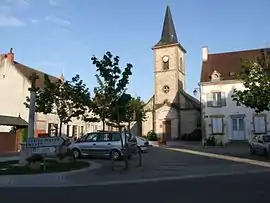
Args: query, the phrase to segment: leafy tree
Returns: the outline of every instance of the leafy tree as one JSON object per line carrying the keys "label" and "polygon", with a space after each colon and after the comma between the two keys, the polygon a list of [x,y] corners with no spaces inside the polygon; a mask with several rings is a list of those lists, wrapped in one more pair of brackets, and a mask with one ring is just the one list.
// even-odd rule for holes
{"label": "leafy tree", "polygon": [[128,62],[122,72],[120,68],[119,61],[119,56],[113,56],[110,52],[106,52],[102,59],[98,59],[95,55],[91,58],[92,62],[95,66],[98,73],[96,76],[98,84],[98,86],[94,88],[94,96],[91,108],[94,114],[98,115],[102,121],[103,125],[103,131],[105,128],[105,121],[111,119],[115,120],[113,109],[115,109],[115,105],[119,103],[125,96],[124,95],[126,91],[126,87],[129,82],[129,78],[132,74],[131,70],[133,66]]}
{"label": "leafy tree", "polygon": [[141,99],[140,97],[132,97],[128,103],[127,105],[126,118],[126,122],[128,122],[128,128],[130,131],[130,124],[132,121],[136,121],[139,124],[146,119],[146,115],[145,104]]}
{"label": "leafy tree", "polygon": [[[60,80],[53,82],[49,79],[48,75],[44,75],[44,88],[39,88],[36,93],[36,112],[41,112],[45,114],[55,113],[58,115],[60,123],[59,128],[59,134],[62,135],[62,125],[70,122],[72,118],[85,118],[89,120],[86,114],[88,110],[89,103],[91,102],[89,90],[88,89],[81,79],[79,75],[74,76],[71,81],[64,81]],[[29,96],[26,99],[25,106],[29,109],[30,100]]]}
{"label": "leafy tree", "polygon": [[255,61],[246,60],[242,60],[242,71],[237,75],[237,79],[243,82],[245,89],[243,90],[235,90],[232,96],[233,100],[238,102],[248,107],[254,109],[258,113],[264,111],[269,111],[270,109],[270,69],[269,56],[264,52],[261,57],[260,57]]}
{"label": "leafy tree", "polygon": [[121,124],[122,122],[126,122],[128,107],[128,105],[132,98],[130,94],[123,93],[120,98],[113,102],[112,107],[112,111],[111,115],[109,119],[112,124],[120,129],[121,129],[122,125]]}

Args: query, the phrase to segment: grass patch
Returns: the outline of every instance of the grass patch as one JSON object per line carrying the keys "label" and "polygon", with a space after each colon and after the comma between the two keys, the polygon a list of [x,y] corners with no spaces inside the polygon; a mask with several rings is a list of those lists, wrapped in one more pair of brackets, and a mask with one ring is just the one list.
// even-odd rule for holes
{"label": "grass patch", "polygon": [[34,170],[29,168],[28,166],[22,166],[18,165],[18,161],[16,160],[17,161],[10,161],[0,162],[0,175],[17,175],[34,174],[47,173],[62,172],[76,170],[82,169],[90,166],[88,165],[91,165],[87,162],[81,161],[75,161],[71,163],[59,163],[55,160],[50,160],[46,161],[46,167],[44,168],[43,166],[39,169]]}

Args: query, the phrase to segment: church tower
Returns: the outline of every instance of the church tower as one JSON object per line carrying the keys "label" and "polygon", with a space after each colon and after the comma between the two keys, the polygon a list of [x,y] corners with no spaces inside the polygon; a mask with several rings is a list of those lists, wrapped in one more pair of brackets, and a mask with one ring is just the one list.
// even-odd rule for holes
{"label": "church tower", "polygon": [[161,38],[157,44],[153,47],[154,53],[154,59],[155,91],[155,103],[163,103],[165,100],[170,103],[179,103],[178,97],[179,88],[183,88],[185,90],[186,83],[185,82],[185,57],[186,51],[183,47],[178,41],[171,13],[169,6],[167,6],[165,16]]}
{"label": "church tower", "polygon": [[180,129],[180,89],[185,90],[186,86],[185,71],[185,57],[186,51],[183,47],[178,41],[171,13],[169,6],[167,6],[165,16],[161,38],[157,44],[152,48],[154,52],[154,93],[154,123],[155,132],[162,135],[164,139],[168,140],[179,135]]}

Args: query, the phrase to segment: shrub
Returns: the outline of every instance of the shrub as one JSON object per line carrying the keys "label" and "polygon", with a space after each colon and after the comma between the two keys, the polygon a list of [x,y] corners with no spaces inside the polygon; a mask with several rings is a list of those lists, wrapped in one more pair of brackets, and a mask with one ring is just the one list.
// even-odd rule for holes
{"label": "shrub", "polygon": [[148,132],[147,135],[147,139],[150,141],[157,141],[158,140],[157,135],[153,130],[152,130]]}
{"label": "shrub", "polygon": [[216,146],[217,145],[217,141],[215,137],[214,136],[210,136],[204,140],[204,145],[209,146]]}
{"label": "shrub", "polygon": [[34,154],[32,155],[25,160],[30,164],[31,163],[39,162],[43,162],[44,161],[44,157],[42,155],[38,154]]}
{"label": "shrub", "polygon": [[202,140],[202,136],[201,129],[195,129],[194,131],[188,134],[183,134],[181,138],[181,140],[186,141],[200,141]]}

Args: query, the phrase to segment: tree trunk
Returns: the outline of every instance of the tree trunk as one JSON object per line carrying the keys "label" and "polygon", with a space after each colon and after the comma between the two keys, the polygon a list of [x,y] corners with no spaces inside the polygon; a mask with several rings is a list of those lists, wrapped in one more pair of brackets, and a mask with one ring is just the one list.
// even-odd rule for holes
{"label": "tree trunk", "polygon": [[105,120],[106,119],[102,118],[102,128],[104,132],[105,130]]}
{"label": "tree trunk", "polygon": [[59,136],[62,136],[62,125],[63,123],[60,119],[59,132]]}

